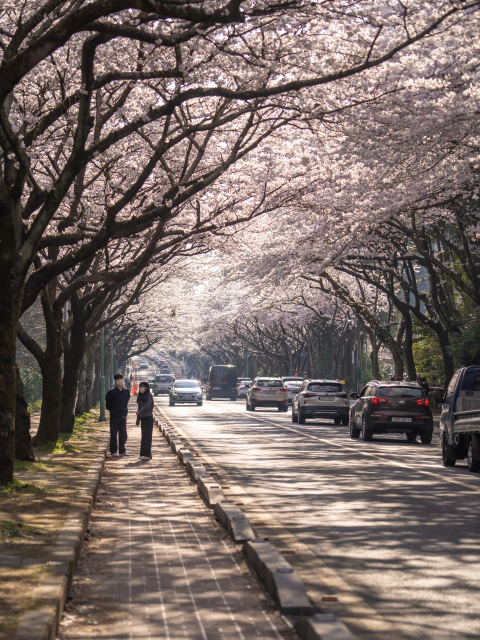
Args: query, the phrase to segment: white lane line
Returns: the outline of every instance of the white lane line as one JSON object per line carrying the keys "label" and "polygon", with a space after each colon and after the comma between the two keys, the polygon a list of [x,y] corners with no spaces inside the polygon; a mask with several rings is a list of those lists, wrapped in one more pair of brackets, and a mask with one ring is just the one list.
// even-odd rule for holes
{"label": "white lane line", "polygon": [[[445,477],[440,474],[420,469],[415,466],[386,459],[376,454],[355,449],[349,446],[310,434],[305,433],[294,428],[286,426],[264,418],[255,417],[254,419],[295,433],[299,435],[325,443],[329,445],[362,455],[376,459],[385,464],[408,469],[417,473],[433,477],[446,482],[464,487],[476,493],[480,493],[480,487],[476,487],[469,484],[453,478],[449,478]],[[225,406],[230,411],[244,415],[240,410]],[[207,401],[215,406],[219,406],[210,401]],[[252,419],[252,416],[248,416],[248,419]]]}
{"label": "white lane line", "polygon": [[129,555],[128,553],[129,561],[128,569],[129,581],[128,593],[129,603],[129,634],[130,640],[133,640],[133,636],[132,632],[133,622],[132,612],[133,608],[132,599],[132,546],[131,523],[130,494],[130,492],[128,495],[128,503],[129,507],[128,512],[128,525],[129,547]]}

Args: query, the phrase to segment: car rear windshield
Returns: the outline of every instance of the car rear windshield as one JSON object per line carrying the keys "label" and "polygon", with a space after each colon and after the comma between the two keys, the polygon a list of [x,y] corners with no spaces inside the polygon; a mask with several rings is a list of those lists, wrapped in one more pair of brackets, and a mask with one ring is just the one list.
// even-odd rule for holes
{"label": "car rear windshield", "polygon": [[156,376],[156,382],[172,382],[172,378],[171,376],[159,375],[160,376]]}
{"label": "car rear windshield", "polygon": [[425,396],[423,389],[419,388],[409,387],[400,387],[402,386],[395,387],[387,387],[379,388],[379,395],[383,397],[389,397],[393,398],[400,397],[410,397],[419,398]]}
{"label": "car rear windshield", "polygon": [[175,388],[194,388],[199,386],[199,383],[195,381],[187,380],[185,381],[177,381],[175,384]]}
{"label": "car rear windshield", "polygon": [[282,387],[283,385],[282,381],[280,380],[258,380],[257,382],[257,386],[262,387]]}
{"label": "car rear windshield", "polygon": [[339,393],[343,392],[343,388],[341,384],[323,383],[313,383],[308,386],[308,390],[313,392],[332,393]]}

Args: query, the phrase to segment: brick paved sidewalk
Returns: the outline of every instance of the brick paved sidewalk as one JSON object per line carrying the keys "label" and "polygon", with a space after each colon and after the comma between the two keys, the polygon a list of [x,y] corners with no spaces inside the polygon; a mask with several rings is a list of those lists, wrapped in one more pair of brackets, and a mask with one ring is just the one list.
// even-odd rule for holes
{"label": "brick paved sidewalk", "polygon": [[108,458],[97,505],[90,524],[90,539],[86,542],[58,635],[61,640],[70,640],[89,637],[116,639],[153,639],[224,640],[258,638],[291,640],[296,637],[249,571],[239,551],[199,498],[194,486],[155,427],[154,431],[151,463],[137,460],[140,447],[140,428],[135,426],[135,406],[132,401],[128,423],[127,457]]}

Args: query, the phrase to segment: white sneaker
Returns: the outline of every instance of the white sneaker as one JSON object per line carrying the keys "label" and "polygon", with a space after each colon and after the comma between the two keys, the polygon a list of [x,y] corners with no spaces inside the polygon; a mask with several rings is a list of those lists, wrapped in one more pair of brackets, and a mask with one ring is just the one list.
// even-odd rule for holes
{"label": "white sneaker", "polygon": [[130,455],[126,450],[124,453],[118,454],[121,456],[128,456]]}
{"label": "white sneaker", "polygon": [[119,453],[117,452],[113,453],[112,452],[111,457],[119,457]]}

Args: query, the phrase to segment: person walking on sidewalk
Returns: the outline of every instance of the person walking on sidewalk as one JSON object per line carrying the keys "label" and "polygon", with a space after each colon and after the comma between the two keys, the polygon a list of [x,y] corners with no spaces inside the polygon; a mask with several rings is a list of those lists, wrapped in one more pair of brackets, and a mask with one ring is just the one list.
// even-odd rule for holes
{"label": "person walking on sidewalk", "polygon": [[[128,404],[130,396],[129,390],[124,388],[123,374],[118,373],[114,375],[115,382],[115,386],[106,393],[106,408],[110,413],[110,452],[112,457],[116,457],[126,455],[130,455],[126,452],[125,445],[127,438],[127,431],[126,420],[128,412]],[[118,442],[119,454],[117,451],[117,432],[119,443]]]}
{"label": "person walking on sidewalk", "polygon": [[153,425],[153,414],[154,402],[152,394],[151,394],[148,382],[144,381],[139,383],[139,393],[137,397],[138,410],[137,413],[137,424],[140,420],[141,426],[141,434],[140,459],[143,460],[151,460],[152,456],[151,452]]}

